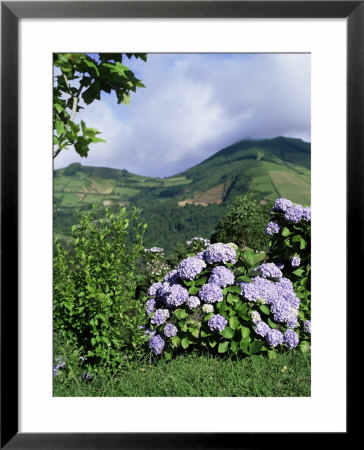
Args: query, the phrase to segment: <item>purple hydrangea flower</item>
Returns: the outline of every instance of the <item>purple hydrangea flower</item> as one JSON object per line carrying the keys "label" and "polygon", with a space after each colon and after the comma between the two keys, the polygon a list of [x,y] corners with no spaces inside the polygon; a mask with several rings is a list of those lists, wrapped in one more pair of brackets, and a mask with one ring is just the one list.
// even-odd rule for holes
{"label": "purple hydrangea flower", "polygon": [[212,269],[211,274],[208,282],[216,285],[220,287],[225,287],[234,283],[235,278],[233,272],[227,268],[223,266],[217,266]]}
{"label": "purple hydrangea flower", "polygon": [[216,263],[221,262],[225,263],[230,262],[234,264],[236,261],[236,250],[231,246],[227,244],[219,243],[211,244],[204,252],[204,258],[207,263]]}
{"label": "purple hydrangea flower", "polygon": [[188,291],[182,286],[178,284],[173,284],[172,286],[169,282],[164,282],[162,288],[158,289],[158,294],[161,299],[167,307],[178,306],[185,302],[189,296]]}
{"label": "purple hydrangea flower", "polygon": [[271,235],[277,234],[280,230],[280,227],[278,223],[270,221],[267,225],[265,231],[266,234]]}
{"label": "purple hydrangea flower", "polygon": [[297,223],[302,219],[303,215],[303,209],[302,205],[298,204],[290,207],[289,207],[285,213],[285,218],[287,222],[293,223]]}
{"label": "purple hydrangea flower", "polygon": [[287,318],[286,323],[289,329],[290,328],[295,328],[298,322],[297,314],[294,312],[292,312],[290,316]]}
{"label": "purple hydrangea flower", "polygon": [[284,339],[283,341],[286,347],[290,349],[294,348],[298,345],[299,341],[299,339],[297,333],[290,329],[288,329],[284,334]]}
{"label": "purple hydrangea flower", "polygon": [[261,317],[259,313],[256,311],[252,311],[251,313],[251,317],[254,324],[255,322],[255,324],[261,321]]}
{"label": "purple hydrangea flower", "polygon": [[149,287],[148,292],[148,296],[151,297],[156,296],[158,291],[162,286],[162,283],[160,282],[156,282]]}
{"label": "purple hydrangea flower", "polygon": [[291,315],[292,311],[292,306],[286,301],[282,298],[278,299],[278,300],[271,304],[270,309],[273,314],[273,318],[275,322],[279,322],[281,323],[286,322]]}
{"label": "purple hydrangea flower", "polygon": [[308,321],[305,321],[303,325],[304,325],[304,331],[307,333],[311,334],[311,320],[306,320]]}
{"label": "purple hydrangea flower", "polygon": [[156,333],[156,331],[154,330],[152,331],[151,329],[147,328],[144,333],[144,335],[150,338],[154,336]]}
{"label": "purple hydrangea flower", "polygon": [[170,338],[176,335],[178,331],[177,327],[175,325],[171,324],[166,324],[163,331],[165,336]]}
{"label": "purple hydrangea flower", "polygon": [[154,354],[156,355],[160,354],[163,350],[165,345],[165,340],[159,335],[153,335],[149,341],[149,346]]}
{"label": "purple hydrangea flower", "polygon": [[278,296],[277,290],[276,283],[258,276],[253,278],[253,281],[249,283],[241,282],[237,284],[241,286],[241,294],[246,300],[253,301],[258,301],[259,298],[265,301],[265,303],[269,304],[277,300]]}
{"label": "purple hydrangea flower", "polygon": [[198,297],[194,296],[190,296],[187,300],[186,302],[189,308],[191,309],[195,308],[200,305],[200,301]]}
{"label": "purple hydrangea flower", "polygon": [[303,210],[302,219],[309,222],[310,220],[311,222],[311,207],[304,207]]}
{"label": "purple hydrangea flower", "polygon": [[218,330],[218,331],[222,331],[226,326],[228,322],[227,319],[219,314],[215,314],[217,315],[213,315],[208,321],[208,325],[211,331]]}
{"label": "purple hydrangea flower", "polygon": [[157,309],[154,314],[151,320],[151,323],[158,325],[162,325],[167,319],[170,315],[169,311],[166,309]]}
{"label": "purple hydrangea flower", "polygon": [[290,260],[292,268],[293,267],[299,267],[301,263],[301,261],[300,257],[296,256],[293,256]]}
{"label": "purple hydrangea flower", "polygon": [[148,316],[155,310],[156,300],[154,299],[149,299],[146,301],[145,308],[146,312]]}
{"label": "purple hydrangea flower", "polygon": [[214,309],[212,304],[204,304],[202,307],[202,311],[207,314],[213,312]]}
{"label": "purple hydrangea flower", "polygon": [[266,263],[257,267],[255,270],[259,272],[263,278],[269,278],[273,277],[274,278],[278,278],[282,277],[282,273],[280,269],[273,263]]}
{"label": "purple hydrangea flower", "polygon": [[288,208],[294,204],[289,200],[285,198],[278,198],[275,202],[272,208],[273,211],[279,211],[283,212],[287,211]]}
{"label": "purple hydrangea flower", "polygon": [[270,329],[267,333],[265,337],[268,344],[270,346],[276,347],[278,345],[283,343],[283,333],[276,329]]}
{"label": "purple hydrangea flower", "polygon": [[179,275],[177,270],[176,269],[171,271],[164,277],[164,281],[170,283],[168,284],[173,284],[177,282],[179,278]]}
{"label": "purple hydrangea flower", "polygon": [[263,337],[265,337],[270,330],[270,329],[269,325],[264,322],[260,321],[258,322],[257,322],[254,328],[254,331],[259,335]]}
{"label": "purple hydrangea flower", "polygon": [[196,275],[200,273],[206,266],[205,262],[199,258],[194,257],[190,257],[186,259],[181,261],[178,266],[177,270],[180,277],[184,279],[190,280],[194,279]]}
{"label": "purple hydrangea flower", "polygon": [[201,287],[199,292],[199,296],[201,300],[207,303],[210,303],[219,302],[223,300],[223,294],[221,288],[215,284],[207,283]]}

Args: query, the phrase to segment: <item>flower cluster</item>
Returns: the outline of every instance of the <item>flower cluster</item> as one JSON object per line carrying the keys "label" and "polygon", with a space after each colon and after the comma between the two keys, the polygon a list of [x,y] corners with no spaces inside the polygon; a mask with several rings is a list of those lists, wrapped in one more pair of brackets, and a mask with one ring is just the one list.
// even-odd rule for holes
{"label": "flower cluster", "polygon": [[151,320],[152,325],[153,324],[160,325],[166,322],[170,315],[169,311],[166,309],[157,309],[154,314]]}
{"label": "flower cluster", "polygon": [[218,331],[222,331],[226,326],[228,322],[226,318],[219,314],[215,314],[217,315],[213,315],[208,321],[208,325],[211,331],[217,330]]}
{"label": "flower cluster", "polygon": [[302,219],[304,210],[302,206],[302,205],[297,204],[289,207],[286,211],[284,216],[287,222],[294,223],[298,223]]}
{"label": "flower cluster", "polygon": [[164,282],[162,286],[157,293],[158,298],[163,302],[165,306],[169,307],[182,305],[186,301],[189,296],[188,291],[184,287],[179,284],[171,284],[168,282]]}
{"label": "flower cluster", "polygon": [[297,256],[293,256],[290,261],[291,262],[291,266],[294,267],[299,267],[301,263],[301,258]]}
{"label": "flower cluster", "polygon": [[290,207],[294,204],[289,200],[285,198],[277,198],[272,208],[273,211],[285,212]]}
{"label": "flower cluster", "polygon": [[223,295],[222,291],[220,287],[216,285],[211,283],[207,283],[200,288],[199,295],[200,299],[206,303],[210,303],[221,302],[223,299]]}
{"label": "flower cluster", "polygon": [[283,276],[281,270],[273,263],[266,263],[259,266],[258,266],[256,270],[260,273],[263,278],[279,278]]}
{"label": "flower cluster", "polygon": [[271,221],[267,224],[267,225],[265,230],[266,234],[271,235],[277,234],[280,230],[280,227],[278,223]]}
{"label": "flower cluster", "polygon": [[178,329],[177,331],[177,327],[172,324],[168,323],[170,324],[166,324],[163,331],[165,335],[165,336],[170,338],[176,335],[177,335]]}
{"label": "flower cluster", "polygon": [[221,263],[219,262],[225,263],[230,262],[235,264],[236,260],[236,249],[232,245],[220,243],[212,244],[204,251],[204,258],[207,263]]}
{"label": "flower cluster", "polygon": [[206,266],[206,262],[201,259],[196,257],[189,257],[189,258],[182,260],[179,264],[177,268],[177,270],[179,277],[184,278],[182,279],[190,280],[194,279],[196,275],[200,273]]}
{"label": "flower cluster", "polygon": [[235,277],[232,271],[227,268],[223,266],[217,266],[212,269],[211,274],[208,282],[216,285],[220,287],[226,287],[226,286],[234,284]]}
{"label": "flower cluster", "polygon": [[190,296],[187,300],[186,303],[190,309],[193,309],[199,306],[200,305],[200,301],[198,297],[194,296]]}
{"label": "flower cluster", "polygon": [[161,354],[164,348],[165,344],[165,340],[159,335],[156,335],[156,334],[152,336],[149,341],[149,346],[154,354],[156,355]]}
{"label": "flower cluster", "polygon": [[[201,238],[193,238],[192,243],[206,243],[207,247],[194,256],[190,256],[180,262],[176,268],[165,275],[164,280],[156,282],[150,286],[145,306],[147,317],[145,326],[150,348],[155,355],[165,352],[166,356],[179,347],[185,349],[192,345],[212,346],[220,353],[228,351],[250,354],[256,351],[266,351],[268,347],[274,348],[280,346],[285,347],[289,350],[298,346],[303,320],[301,298],[295,291],[292,282],[282,274],[283,263],[266,262],[261,264],[264,258],[248,249],[239,249],[233,244],[216,243],[210,244]],[[282,198],[275,201],[274,212],[279,221],[286,215],[293,221],[293,211],[301,209],[288,200]],[[288,257],[288,269],[301,265],[300,257],[295,251],[288,256],[282,255],[286,266]],[[282,222],[274,222],[274,218],[267,226],[267,233],[276,236],[283,227]],[[303,327],[306,332],[311,328],[308,320]],[[308,211],[302,207],[302,211],[308,218]],[[256,261],[247,267],[246,261]],[[252,345],[257,341],[265,346]]]}
{"label": "flower cluster", "polygon": [[214,308],[212,304],[207,304],[207,303],[202,306],[202,310],[205,314],[209,314],[209,313],[213,312]]}
{"label": "flower cluster", "polygon": [[209,239],[205,239],[201,237],[195,237],[188,241],[186,241],[186,243],[189,247],[190,246],[194,244],[194,243],[203,244],[205,247],[209,245],[210,244],[210,240]]}
{"label": "flower cluster", "polygon": [[[273,320],[277,323],[285,323],[288,327],[293,328],[297,325],[297,318],[299,310],[300,300],[295,294],[291,281],[281,276],[277,281],[270,280],[258,276],[253,278],[251,283],[241,282],[243,283],[238,283],[241,288],[241,295],[247,300],[257,302],[259,301],[269,306],[271,312],[273,316]],[[262,325],[258,326],[260,336]],[[260,320],[253,320],[258,325]]]}
{"label": "flower cluster", "polygon": [[304,331],[307,333],[311,334],[311,320],[308,320],[304,322]]}

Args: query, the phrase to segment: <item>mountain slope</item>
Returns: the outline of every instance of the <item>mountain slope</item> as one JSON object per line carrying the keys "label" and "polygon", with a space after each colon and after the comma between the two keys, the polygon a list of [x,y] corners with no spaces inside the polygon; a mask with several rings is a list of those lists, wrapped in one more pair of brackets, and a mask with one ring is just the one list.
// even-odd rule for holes
{"label": "mountain slope", "polygon": [[[142,209],[150,219],[154,212],[169,208],[170,232],[181,231],[181,213],[176,211],[188,205],[198,208],[209,207],[204,211],[211,221],[216,220],[223,214],[226,205],[234,201],[235,197],[247,191],[250,184],[255,187],[263,203],[269,203],[278,197],[284,197],[301,204],[310,204],[310,144],[298,139],[278,137],[274,139],[243,140],[225,148],[193,167],[172,177],[164,178],[157,178],[135,175],[125,170],[97,167],[83,166],[78,163],[54,171],[54,227],[56,233],[69,234],[71,225],[75,222],[76,210],[87,209],[94,203],[103,206],[134,205]],[[189,226],[191,231],[196,231],[196,227],[191,228],[191,222]]]}

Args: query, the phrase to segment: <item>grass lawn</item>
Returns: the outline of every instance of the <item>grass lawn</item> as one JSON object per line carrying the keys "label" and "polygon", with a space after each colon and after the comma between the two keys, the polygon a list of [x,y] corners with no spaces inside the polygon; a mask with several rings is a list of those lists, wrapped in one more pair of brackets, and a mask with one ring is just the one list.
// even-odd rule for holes
{"label": "grass lawn", "polygon": [[54,378],[54,396],[59,397],[197,397],[307,397],[311,395],[311,374],[310,353],[303,354],[298,349],[286,353],[278,354],[275,359],[269,359],[264,356],[253,356],[234,360],[230,358],[207,355],[181,355],[168,362],[160,360],[153,364],[146,361],[137,363],[131,368],[115,375],[106,377],[96,376],[90,381],[83,381],[78,377],[68,378],[61,373]]}

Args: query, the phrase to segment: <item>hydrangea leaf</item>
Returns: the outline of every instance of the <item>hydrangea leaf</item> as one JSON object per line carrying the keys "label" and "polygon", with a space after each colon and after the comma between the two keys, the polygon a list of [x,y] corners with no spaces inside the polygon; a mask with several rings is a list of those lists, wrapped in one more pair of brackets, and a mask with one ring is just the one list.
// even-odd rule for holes
{"label": "hydrangea leaf", "polygon": [[226,326],[220,333],[222,336],[228,339],[231,339],[234,335],[235,333],[233,329],[228,326]]}
{"label": "hydrangea leaf", "polygon": [[234,330],[238,327],[239,323],[239,322],[238,318],[234,315],[235,316],[231,316],[229,320],[229,326],[230,326],[232,330]]}
{"label": "hydrangea leaf", "polygon": [[223,353],[227,352],[229,345],[229,341],[225,341],[225,342],[220,343],[218,347],[218,351],[219,353]]}
{"label": "hydrangea leaf", "polygon": [[265,314],[269,315],[270,311],[269,307],[265,305],[261,305],[259,308],[261,312],[263,312]]}
{"label": "hydrangea leaf", "polygon": [[185,349],[187,349],[189,347],[190,343],[189,339],[186,337],[184,337],[181,342],[182,347]]}

